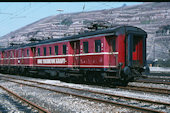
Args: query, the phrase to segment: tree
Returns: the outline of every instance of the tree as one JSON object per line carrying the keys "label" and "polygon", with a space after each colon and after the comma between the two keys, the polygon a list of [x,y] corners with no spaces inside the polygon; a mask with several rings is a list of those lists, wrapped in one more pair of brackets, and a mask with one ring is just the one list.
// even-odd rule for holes
{"label": "tree", "polygon": [[62,20],[61,24],[64,25],[70,26],[73,22],[71,18],[70,17],[68,18],[64,18],[66,19]]}

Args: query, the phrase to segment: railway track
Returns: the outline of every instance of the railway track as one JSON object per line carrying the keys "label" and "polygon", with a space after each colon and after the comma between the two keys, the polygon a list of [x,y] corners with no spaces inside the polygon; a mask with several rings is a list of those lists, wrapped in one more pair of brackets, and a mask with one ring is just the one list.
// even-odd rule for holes
{"label": "railway track", "polygon": [[[163,107],[168,108],[170,107],[170,103],[169,103],[154,101],[143,99],[129,97],[117,95],[106,93],[90,90],[75,88],[66,86],[62,86],[50,84],[40,82],[29,80],[21,79],[10,77],[5,77],[9,79],[3,79],[12,82],[14,82],[18,84],[27,85],[25,86],[35,87],[51,91],[58,93],[64,93],[62,94],[72,95],[78,97],[84,98],[87,99],[104,103],[112,104],[125,107],[130,108],[141,111],[150,112],[158,113],[163,112],[165,111],[163,109],[163,111],[159,109],[158,111],[150,106],[165,106]],[[87,94],[92,93],[90,95],[93,95],[93,98],[92,96],[82,95],[75,93],[75,91],[81,91],[81,93],[83,93]],[[18,80],[22,81],[29,82],[29,84],[18,82],[14,80]],[[65,88],[62,90],[56,90],[56,87]],[[68,89],[75,90],[70,92],[69,93]],[[10,79],[15,79],[13,80],[8,80]],[[49,87],[50,85],[50,88],[47,88],[47,86]],[[139,105],[142,103],[144,105]],[[55,87],[55,89],[51,88],[54,87]],[[95,94],[97,96],[95,97],[94,96]],[[101,97],[99,98],[95,98],[98,97]],[[45,88],[44,86],[45,84]],[[67,92],[64,92],[65,91]],[[144,104],[145,103],[147,104]],[[137,105],[134,105],[135,104]]]}
{"label": "railway track", "polygon": [[[30,113],[37,113],[38,110],[38,113],[50,113],[50,112],[43,108],[37,105],[22,97],[18,95],[6,88],[0,85],[0,88],[7,92],[8,93],[12,96],[17,100],[18,100],[18,104],[20,100],[21,101],[23,102],[21,103],[25,103],[27,106],[32,108],[33,110],[31,110],[32,112]],[[34,110],[36,110],[36,112],[33,111]],[[24,108],[21,106],[20,106],[20,107]]]}
{"label": "railway track", "polygon": [[[125,89],[130,90],[140,91],[152,93],[155,93],[169,95],[170,94],[170,90],[166,89],[158,88],[142,87],[136,86],[126,86],[128,87],[117,86],[117,88]],[[21,80],[29,82],[33,82],[39,84],[43,84],[47,85],[46,83],[45,83],[34,81],[22,79],[17,78],[17,79],[16,78],[7,76],[2,76],[4,77],[18,80]],[[60,87],[70,88],[72,87],[61,86],[57,86]],[[52,86],[56,86],[58,85],[54,85]],[[49,84],[48,85],[49,85],[53,85],[51,84]]]}
{"label": "railway track", "polygon": [[150,83],[159,84],[163,84],[170,85],[170,82],[168,81],[155,81],[151,80],[153,81],[149,80],[151,81],[147,80],[138,80],[134,82],[137,82],[142,83],[140,82],[145,83]]}
{"label": "railway track", "polygon": [[160,94],[169,95],[170,94],[170,90],[169,89],[155,88],[148,87],[134,86],[130,86],[130,85],[126,87],[118,86],[116,87],[118,88],[130,90],[140,91],[152,93],[156,93]]}

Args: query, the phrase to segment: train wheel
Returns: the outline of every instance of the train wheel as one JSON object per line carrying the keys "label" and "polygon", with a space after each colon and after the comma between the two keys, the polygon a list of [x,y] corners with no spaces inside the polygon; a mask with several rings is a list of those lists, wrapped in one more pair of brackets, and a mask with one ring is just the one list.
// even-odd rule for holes
{"label": "train wheel", "polygon": [[95,83],[97,82],[97,80],[95,76],[92,76],[92,81],[90,82]]}
{"label": "train wheel", "polygon": [[90,73],[88,77],[89,84],[90,83],[96,83],[96,79],[94,74]]}
{"label": "train wheel", "polygon": [[127,86],[128,85],[128,81],[123,81],[122,84],[122,86]]}
{"label": "train wheel", "polygon": [[87,77],[85,75],[83,78],[83,82],[86,83],[87,81]]}
{"label": "train wheel", "polygon": [[89,83],[90,83],[90,81],[91,77],[90,72],[86,72],[84,75],[83,80],[86,84]]}
{"label": "train wheel", "polygon": [[100,84],[104,83],[104,78],[103,78],[100,76],[98,76],[97,79],[97,83]]}

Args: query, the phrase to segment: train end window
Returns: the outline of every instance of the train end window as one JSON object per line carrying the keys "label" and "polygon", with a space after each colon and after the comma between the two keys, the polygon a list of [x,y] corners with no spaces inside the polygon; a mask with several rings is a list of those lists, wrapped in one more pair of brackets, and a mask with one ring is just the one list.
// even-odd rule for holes
{"label": "train end window", "polygon": [[53,48],[49,47],[49,55],[52,55],[52,49]]}
{"label": "train end window", "polygon": [[55,46],[55,55],[58,55],[58,46]]}
{"label": "train end window", "polygon": [[101,40],[95,40],[95,52],[101,52]]}
{"label": "train end window", "polygon": [[88,42],[83,42],[83,51],[84,53],[88,53]]}
{"label": "train end window", "polygon": [[46,47],[43,48],[44,52],[43,50],[44,53],[44,56],[46,56]]}
{"label": "train end window", "polygon": [[138,45],[139,41],[139,39],[135,38],[134,37],[133,44],[133,52],[136,52],[136,46]]}
{"label": "train end window", "polygon": [[66,52],[66,45],[63,45],[63,53],[65,56]]}

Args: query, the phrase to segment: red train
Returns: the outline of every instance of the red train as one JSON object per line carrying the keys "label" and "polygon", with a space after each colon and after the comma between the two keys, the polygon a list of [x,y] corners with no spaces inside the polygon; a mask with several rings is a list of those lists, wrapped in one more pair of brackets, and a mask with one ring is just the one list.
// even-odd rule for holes
{"label": "red train", "polygon": [[118,82],[127,84],[128,82],[133,80],[137,77],[140,77],[146,69],[146,43],[147,33],[143,30],[139,28],[131,26],[118,26],[108,29],[102,30],[98,30],[93,32],[89,32],[82,34],[55,39],[46,40],[36,43],[32,43],[15,47],[4,48],[0,50],[0,71],[6,73],[10,73],[28,75],[28,74],[33,76],[36,75],[47,77],[48,76],[58,78],[68,78],[66,79],[79,78],[77,79],[90,82]]}

